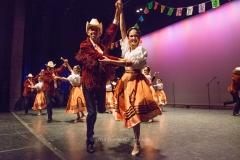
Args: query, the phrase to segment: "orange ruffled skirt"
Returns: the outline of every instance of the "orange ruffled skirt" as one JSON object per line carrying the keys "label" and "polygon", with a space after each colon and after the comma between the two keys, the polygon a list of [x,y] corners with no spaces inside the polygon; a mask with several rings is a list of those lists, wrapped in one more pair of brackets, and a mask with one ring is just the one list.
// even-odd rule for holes
{"label": "orange ruffled skirt", "polygon": [[162,90],[156,90],[156,92],[155,92],[158,98],[158,104],[159,106],[164,105],[167,103],[167,99],[164,91]]}
{"label": "orange ruffled skirt", "polygon": [[32,110],[40,110],[46,108],[46,101],[43,91],[39,91],[36,95],[34,102],[34,104],[32,108]]}
{"label": "orange ruffled skirt", "polygon": [[150,89],[150,85],[148,79],[142,74],[140,70],[126,70],[124,74],[117,84],[114,96],[116,97],[117,101],[117,105],[115,109],[116,111],[116,119],[124,121],[124,127],[129,128],[131,128],[141,122],[147,122],[158,115],[161,115],[162,113],[157,104],[153,98],[153,95]]}
{"label": "orange ruffled skirt", "polygon": [[86,104],[82,90],[82,87],[72,87],[67,104],[66,111],[66,113],[75,114],[79,112],[82,112],[86,110]]}

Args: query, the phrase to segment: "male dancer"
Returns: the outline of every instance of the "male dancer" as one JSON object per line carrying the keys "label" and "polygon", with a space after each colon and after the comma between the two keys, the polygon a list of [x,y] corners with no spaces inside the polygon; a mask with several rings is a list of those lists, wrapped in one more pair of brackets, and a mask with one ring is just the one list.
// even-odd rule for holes
{"label": "male dancer", "polygon": [[46,100],[47,104],[47,108],[48,118],[47,122],[50,123],[52,122],[52,112],[53,100],[56,101],[60,101],[60,105],[62,102],[62,98],[61,100],[60,94],[58,88],[58,84],[57,84],[60,79],[59,74],[63,72],[66,69],[68,61],[69,60],[65,59],[64,62],[65,63],[58,68],[56,69],[53,67],[57,64],[55,64],[51,61],[50,61],[46,64],[47,69],[42,72],[42,76],[44,81],[43,87],[42,91],[43,90]]}
{"label": "male dancer", "polygon": [[[80,45],[80,49],[78,54],[75,58],[81,63],[82,67],[82,78],[81,80],[83,89],[83,93],[86,101],[86,105],[88,114],[86,119],[87,125],[87,138],[86,142],[87,146],[87,152],[92,153],[96,150],[93,148],[94,142],[94,137],[93,139],[94,131],[94,125],[96,121],[97,115],[97,111],[100,113],[104,113],[106,110],[105,104],[106,92],[106,83],[114,68],[112,65],[103,65],[97,60],[108,55],[108,48],[109,44],[113,41],[115,36],[117,32],[119,20],[120,11],[123,9],[118,0],[115,4],[116,10],[113,22],[106,31],[105,37],[101,41],[100,38],[103,30],[102,27],[102,23],[99,23],[97,19],[93,19],[89,22],[86,23],[86,32],[88,36]],[[109,58],[112,56],[108,56]]]}

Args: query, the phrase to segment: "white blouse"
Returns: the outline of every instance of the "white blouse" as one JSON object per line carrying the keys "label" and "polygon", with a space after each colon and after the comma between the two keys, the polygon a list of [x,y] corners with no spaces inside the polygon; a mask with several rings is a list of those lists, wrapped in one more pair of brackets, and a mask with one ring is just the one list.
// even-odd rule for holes
{"label": "white blouse", "polygon": [[106,87],[106,91],[113,91],[112,85],[111,84],[107,84]]}
{"label": "white blouse", "polygon": [[75,74],[72,70],[71,76],[70,74],[67,78],[72,86],[75,87],[79,85],[80,81],[81,78],[79,74]]}
{"label": "white blouse", "polygon": [[130,51],[130,47],[128,42],[128,38],[126,37],[122,42],[121,46],[122,54],[122,58],[126,59],[130,59],[132,61],[133,65],[130,67],[125,67],[127,70],[127,68],[136,69],[140,69],[144,68],[144,67],[146,64],[147,54],[148,56],[147,50],[141,46],[139,46],[132,51]]}
{"label": "white blouse", "polygon": [[157,84],[156,85],[156,89],[158,90],[162,90],[163,88],[163,83],[159,83]]}
{"label": "white blouse", "polygon": [[35,85],[37,91],[41,91],[43,86],[43,82],[39,82],[36,84]]}

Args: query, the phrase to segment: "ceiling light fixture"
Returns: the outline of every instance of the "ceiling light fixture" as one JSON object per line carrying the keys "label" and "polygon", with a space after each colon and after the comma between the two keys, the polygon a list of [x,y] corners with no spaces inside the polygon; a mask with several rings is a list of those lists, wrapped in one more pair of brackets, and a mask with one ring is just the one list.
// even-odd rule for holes
{"label": "ceiling light fixture", "polygon": [[138,13],[142,11],[144,10],[141,8],[140,8],[135,11]]}

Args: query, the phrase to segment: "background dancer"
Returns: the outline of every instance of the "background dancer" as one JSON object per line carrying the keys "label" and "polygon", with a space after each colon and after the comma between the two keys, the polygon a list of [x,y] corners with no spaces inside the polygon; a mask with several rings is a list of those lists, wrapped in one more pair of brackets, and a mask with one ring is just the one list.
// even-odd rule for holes
{"label": "background dancer", "polygon": [[229,91],[233,98],[232,102],[235,103],[235,106],[233,110],[233,114],[234,116],[238,116],[239,115],[240,105],[239,91],[240,89],[240,67],[236,67],[233,71],[232,77],[232,81],[230,86],[228,87],[228,91]]}
{"label": "background dancer", "polygon": [[158,104],[162,111],[163,111],[163,106],[167,104],[167,100],[166,95],[163,89],[163,80],[159,78],[156,80],[156,85],[154,85],[156,91],[155,92],[159,100],[158,102],[159,102]]}
{"label": "background dancer", "polygon": [[34,91],[30,86],[33,86],[35,83],[33,79],[33,76],[30,72],[27,76],[27,78],[24,82],[23,84],[24,88],[24,90],[22,94],[24,98],[24,110],[25,112],[23,113],[28,114],[28,109],[32,106],[33,106],[35,96]]}
{"label": "background dancer", "polygon": [[65,63],[58,68],[56,69],[53,67],[57,64],[55,64],[51,61],[50,61],[46,64],[45,64],[47,69],[42,72],[42,76],[44,81],[43,87],[42,91],[43,90],[46,100],[47,104],[47,108],[48,118],[47,122],[50,123],[52,122],[52,108],[54,103],[53,99],[54,100],[61,103],[59,104],[62,104],[62,100],[59,92],[57,84],[61,77],[58,75],[61,73],[65,70],[68,62],[67,58],[66,60],[65,58],[64,62]]}
{"label": "background dancer", "polygon": [[38,78],[38,84],[37,82],[34,86],[30,86],[30,88],[35,89],[37,92],[34,102],[32,109],[34,110],[38,110],[40,112],[36,115],[42,115],[42,109],[46,108],[46,100],[44,94],[42,90],[43,84],[43,79],[41,75]]}
{"label": "background dancer", "polygon": [[[84,112],[86,109],[86,104],[82,90],[82,87],[80,81],[81,77],[80,76],[80,72],[81,70],[79,65],[75,65],[72,70],[68,63],[68,68],[71,73],[72,74],[67,77],[68,78],[62,77],[61,76],[61,80],[69,82],[71,85],[70,94],[68,100],[66,109],[66,113],[75,114],[77,114],[77,119],[73,122],[77,122],[81,121],[81,118],[85,117]],[[79,113],[81,113],[81,117],[80,115]]]}

